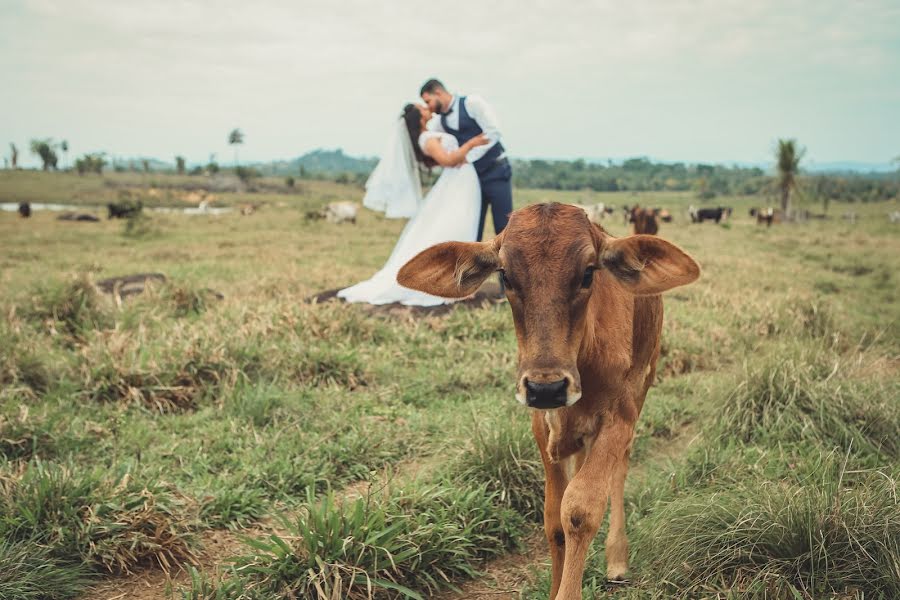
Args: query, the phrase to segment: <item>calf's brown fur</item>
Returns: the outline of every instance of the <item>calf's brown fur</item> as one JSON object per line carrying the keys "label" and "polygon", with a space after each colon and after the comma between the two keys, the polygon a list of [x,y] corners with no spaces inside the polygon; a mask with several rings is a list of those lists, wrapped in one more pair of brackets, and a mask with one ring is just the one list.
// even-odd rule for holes
{"label": "calf's brown fur", "polygon": [[610,504],[610,528],[606,540],[607,578],[621,580],[629,569],[623,494],[635,423],[655,374],[663,315],[661,292],[697,280],[700,268],[688,255],[667,241],[645,234],[616,239],[589,221],[584,212],[576,207],[553,203],[529,206],[513,213],[505,231],[489,243],[448,242],[431,247],[410,260],[399,272],[398,281],[404,286],[445,297],[463,297],[473,293],[488,276],[499,270],[504,278],[518,342],[518,373],[515,398],[532,409],[532,428],[546,472],[544,522],[552,560],[551,600],[580,600],[586,554]]}

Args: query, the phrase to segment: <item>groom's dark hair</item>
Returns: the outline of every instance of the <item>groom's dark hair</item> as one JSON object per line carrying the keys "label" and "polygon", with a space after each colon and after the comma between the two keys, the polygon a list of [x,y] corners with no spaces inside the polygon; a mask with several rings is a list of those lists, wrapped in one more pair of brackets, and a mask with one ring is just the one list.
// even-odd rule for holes
{"label": "groom's dark hair", "polygon": [[420,90],[420,96],[426,93],[434,93],[438,90],[442,90],[446,91],[445,87],[441,81],[432,78],[424,83]]}

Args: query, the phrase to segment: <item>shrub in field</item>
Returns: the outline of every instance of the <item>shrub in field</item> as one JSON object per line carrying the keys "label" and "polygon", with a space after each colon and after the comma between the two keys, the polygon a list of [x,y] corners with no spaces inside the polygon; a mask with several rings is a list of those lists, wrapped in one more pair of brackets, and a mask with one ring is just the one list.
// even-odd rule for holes
{"label": "shrub in field", "polygon": [[900,458],[900,406],[897,402],[900,386],[895,379],[883,380],[875,378],[860,379],[846,376],[851,367],[842,359],[825,352],[801,350],[797,352],[776,353],[756,365],[749,367],[743,380],[727,399],[718,417],[718,423],[724,435],[734,437],[746,443],[792,442],[805,440],[831,447],[851,448],[856,454],[875,458],[875,464],[884,464],[878,458]]}
{"label": "shrub in field", "polygon": [[0,600],[64,600],[78,596],[89,583],[89,572],[80,561],[70,562],[62,561],[52,555],[51,550],[28,540],[17,542],[0,540]]}
{"label": "shrub in field", "polygon": [[640,527],[634,553],[648,557],[642,570],[652,574],[657,585],[675,595],[725,594],[729,589],[745,598],[821,598],[853,594],[876,598],[894,598],[900,596],[900,495],[895,475],[871,472],[849,486],[844,473],[833,469],[823,475],[823,482],[809,481],[802,484],[749,481],[721,490],[681,496],[653,513]]}
{"label": "shrub in field", "polygon": [[29,542],[46,547],[56,556],[71,561],[81,561],[106,570],[127,572],[139,565],[154,563],[167,570],[181,563],[193,561],[192,531],[196,523],[196,508],[192,502],[163,484],[139,485],[127,475],[115,480],[103,477],[97,471],[79,471],[72,467],[38,461],[33,461],[17,469],[0,466],[0,540]]}

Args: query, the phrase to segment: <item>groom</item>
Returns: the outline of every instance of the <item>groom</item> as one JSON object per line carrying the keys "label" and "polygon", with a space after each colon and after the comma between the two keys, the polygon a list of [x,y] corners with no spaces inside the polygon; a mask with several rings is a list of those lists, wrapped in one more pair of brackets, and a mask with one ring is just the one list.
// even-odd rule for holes
{"label": "groom", "polygon": [[496,234],[501,233],[508,223],[508,216],[512,211],[511,168],[503,146],[500,142],[501,136],[495,115],[491,107],[479,96],[462,96],[450,94],[441,82],[431,78],[421,88],[420,95],[433,113],[439,114],[441,118],[433,118],[428,125],[429,130],[449,133],[456,138],[460,146],[470,139],[483,133],[492,141],[488,144],[474,148],[467,153],[467,160],[474,165],[480,181],[482,200],[481,215],[478,227],[478,241],[482,241],[486,212],[490,204]]}

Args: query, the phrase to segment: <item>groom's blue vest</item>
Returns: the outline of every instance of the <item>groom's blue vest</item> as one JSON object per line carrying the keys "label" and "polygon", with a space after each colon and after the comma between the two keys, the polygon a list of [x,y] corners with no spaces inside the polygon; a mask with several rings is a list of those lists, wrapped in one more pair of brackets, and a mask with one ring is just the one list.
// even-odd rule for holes
{"label": "groom's blue vest", "polygon": [[[470,116],[465,107],[465,97],[460,97],[457,105],[459,113],[459,129],[449,128],[446,114],[441,116],[441,123],[444,130],[456,138],[460,146],[484,132],[476,121]],[[480,178],[498,164],[498,158],[506,151],[499,141],[487,151],[484,156],[473,164]]]}

